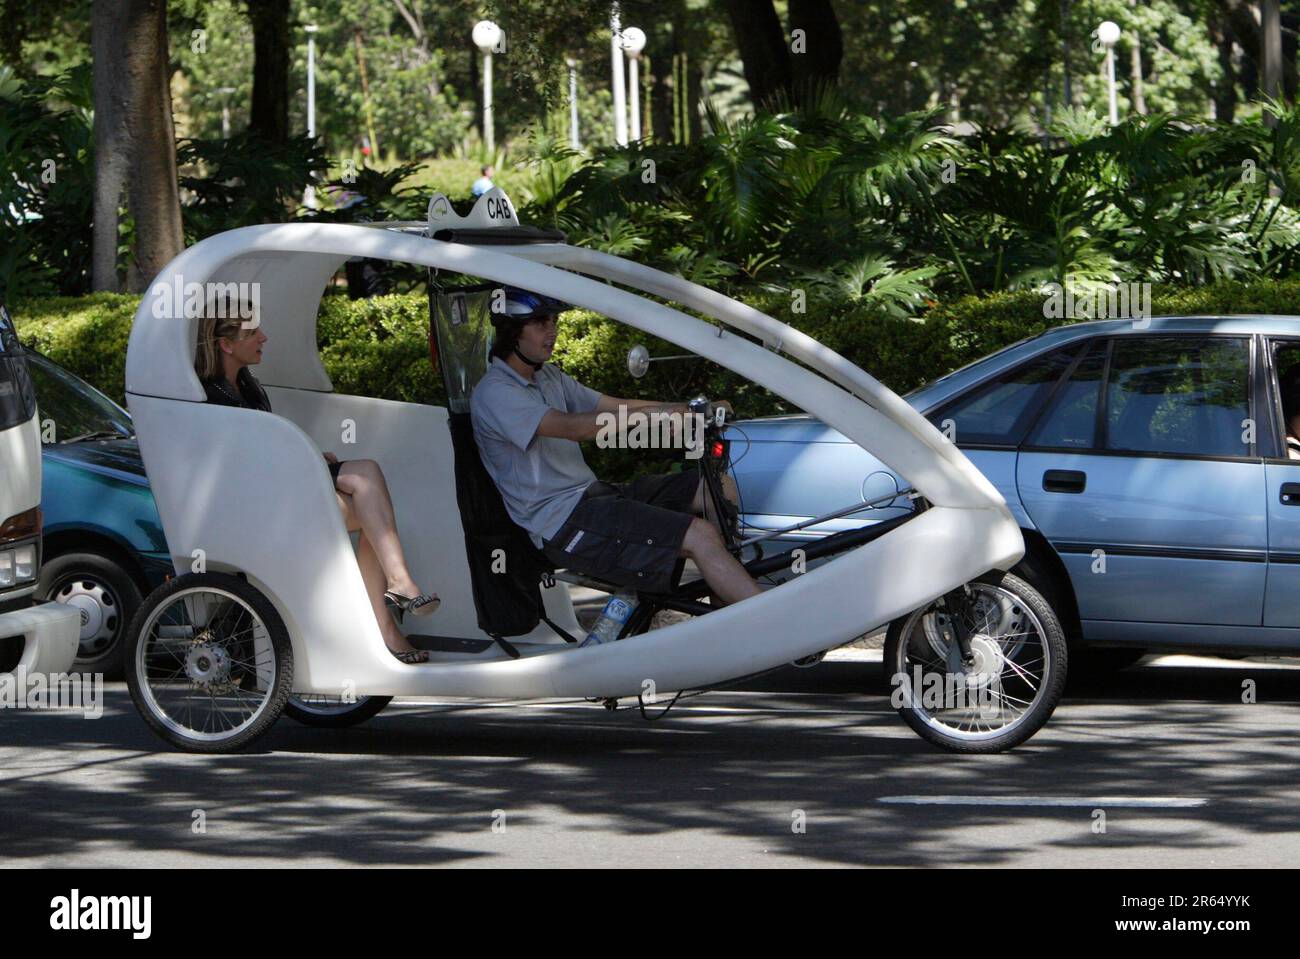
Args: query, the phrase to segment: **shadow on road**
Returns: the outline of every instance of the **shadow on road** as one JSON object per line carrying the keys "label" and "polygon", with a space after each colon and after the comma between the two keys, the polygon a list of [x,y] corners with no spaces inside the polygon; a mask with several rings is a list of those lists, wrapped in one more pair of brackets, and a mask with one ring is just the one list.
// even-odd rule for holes
{"label": "shadow on road", "polygon": [[[879,664],[827,663],[810,670],[786,670],[684,703],[665,720],[647,725],[632,707],[613,713],[585,704],[494,707],[398,704],[364,726],[343,731],[315,730],[284,718],[253,754],[201,757],[170,752],[144,727],[121,686],[111,688],[103,719],[92,723],[61,712],[0,717],[6,764],[0,778],[0,854],[9,865],[55,857],[71,863],[87,852],[111,848],[133,853],[193,853],[238,863],[247,857],[272,857],[283,862],[323,856],[347,863],[401,865],[488,862],[503,854],[476,847],[495,810],[505,810],[510,829],[546,828],[577,844],[598,834],[659,837],[697,830],[701,836],[742,838],[763,849],[827,863],[910,866],[1010,864],[1033,848],[1067,847],[1086,851],[1223,849],[1225,828],[1276,835],[1295,832],[1296,725],[1300,672],[1256,669],[1246,662],[1219,669],[1133,668],[1075,691],[1036,739],[1010,754],[982,757],[948,756],[917,739],[890,710]],[[1113,825],[1104,836],[1091,832],[1091,809],[892,806],[876,800],[898,794],[1006,796],[1182,796],[1208,799],[1202,809],[1109,812]],[[1242,679],[1255,679],[1260,706],[1241,704]],[[192,811],[205,810],[208,834],[191,833]],[[796,809],[807,816],[807,834],[791,832]]]}

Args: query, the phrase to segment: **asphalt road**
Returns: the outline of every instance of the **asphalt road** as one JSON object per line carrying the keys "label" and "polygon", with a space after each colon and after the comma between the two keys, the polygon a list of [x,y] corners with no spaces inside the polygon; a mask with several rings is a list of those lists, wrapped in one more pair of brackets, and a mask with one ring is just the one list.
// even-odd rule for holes
{"label": "asphalt road", "polygon": [[[1075,688],[1043,731],[1016,752],[990,757],[953,757],[926,745],[893,715],[877,663],[839,662],[774,674],[751,686],[684,701],[667,719],[647,725],[633,708],[612,713],[584,702],[485,707],[463,703],[396,703],[366,726],[342,731],[309,729],[284,718],[252,754],[212,757],[169,752],[135,714],[123,685],[109,685],[103,718],[88,721],[72,713],[0,710],[0,863],[10,866],[501,866],[641,865],[646,866],[1293,866],[1300,861],[1300,670],[1250,662],[1186,665],[1177,662],[1128,669],[1101,683]],[[1244,679],[1255,680],[1257,703],[1240,702]]]}

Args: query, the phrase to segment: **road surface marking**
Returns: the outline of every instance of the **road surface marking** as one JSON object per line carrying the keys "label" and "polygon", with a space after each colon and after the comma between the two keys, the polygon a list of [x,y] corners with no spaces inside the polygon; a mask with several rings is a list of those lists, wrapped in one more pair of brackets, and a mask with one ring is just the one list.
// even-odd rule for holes
{"label": "road surface marking", "polygon": [[1059,807],[1075,807],[1186,808],[1204,806],[1208,801],[1202,798],[1172,797],[1143,797],[1109,796],[1087,797],[1016,796],[904,795],[881,797],[876,801],[887,804],[929,805],[1010,806]]}

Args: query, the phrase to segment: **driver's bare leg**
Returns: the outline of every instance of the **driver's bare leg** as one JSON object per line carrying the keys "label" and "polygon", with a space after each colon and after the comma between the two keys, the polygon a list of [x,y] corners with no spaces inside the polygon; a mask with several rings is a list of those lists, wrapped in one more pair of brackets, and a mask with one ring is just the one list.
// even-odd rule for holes
{"label": "driver's bare leg", "polygon": [[363,530],[353,508],[353,501],[350,495],[335,491],[348,532],[359,532],[357,560],[365,588],[386,646],[394,652],[415,651],[415,647],[405,638],[386,608],[383,597],[388,582],[377,555],[369,539]]}
{"label": "driver's bare leg", "polygon": [[693,561],[713,593],[725,606],[756,595],[762,591],[759,585],[727,550],[718,530],[707,521],[699,518],[692,520],[682,544],[682,553]]}
{"label": "driver's bare leg", "polygon": [[[703,516],[713,524],[715,528],[721,530],[722,518],[717,516],[707,493],[704,479],[702,477],[697,486],[694,499],[692,503],[692,513]],[[728,473],[721,475],[721,485],[724,498],[734,506],[738,508],[739,502],[738,490],[733,477]]]}

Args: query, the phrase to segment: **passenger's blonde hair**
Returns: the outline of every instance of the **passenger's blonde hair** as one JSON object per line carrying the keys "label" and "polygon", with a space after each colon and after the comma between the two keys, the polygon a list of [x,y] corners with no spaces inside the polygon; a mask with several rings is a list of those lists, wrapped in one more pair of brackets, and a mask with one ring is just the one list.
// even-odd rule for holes
{"label": "passenger's blonde hair", "polygon": [[199,319],[195,365],[196,374],[201,382],[224,375],[219,341],[224,338],[238,340],[245,332],[244,324],[249,316],[260,322],[255,306],[250,300],[232,295],[217,294],[209,298]]}

